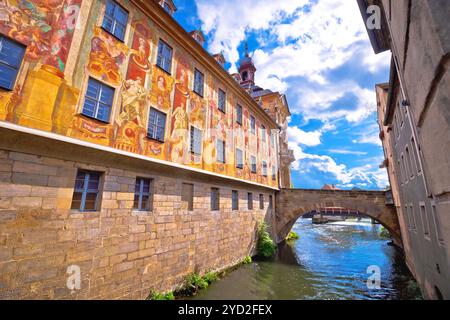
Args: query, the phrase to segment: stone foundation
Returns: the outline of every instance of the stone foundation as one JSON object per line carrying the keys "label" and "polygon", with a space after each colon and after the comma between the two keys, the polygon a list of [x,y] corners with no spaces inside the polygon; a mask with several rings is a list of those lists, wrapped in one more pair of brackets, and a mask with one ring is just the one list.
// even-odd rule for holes
{"label": "stone foundation", "polygon": [[[129,169],[121,163],[116,166],[90,164],[69,160],[75,153],[58,157],[40,156],[4,150],[0,150],[0,299],[145,299],[152,290],[164,291],[172,289],[181,283],[186,275],[193,272],[201,273],[233,265],[254,251],[257,221],[270,217],[268,202],[271,190],[246,184],[233,185],[200,180],[162,173],[147,166],[134,165],[128,160]],[[70,210],[76,173],[78,168],[104,172],[101,199],[101,210],[97,212],[82,212]],[[135,177],[148,177],[154,179],[153,212],[132,211]],[[187,204],[181,201],[181,187],[183,182],[194,183],[194,208],[192,212],[187,211]],[[68,266],[79,266],[81,273],[81,289],[72,291],[67,288]],[[210,212],[210,187],[220,187],[220,211]],[[239,190],[239,211],[232,211],[231,190]],[[254,210],[247,210],[247,192],[254,192]],[[265,196],[264,210],[259,210],[259,196],[262,192]]]}

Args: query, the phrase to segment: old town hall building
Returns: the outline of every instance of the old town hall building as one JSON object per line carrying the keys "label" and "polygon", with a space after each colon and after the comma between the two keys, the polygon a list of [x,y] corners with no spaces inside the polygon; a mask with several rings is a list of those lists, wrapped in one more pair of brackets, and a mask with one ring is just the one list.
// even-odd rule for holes
{"label": "old town hall building", "polygon": [[[210,55],[203,47],[203,36],[200,31],[186,32],[171,16],[177,9],[172,1],[119,0],[0,0],[0,299],[35,298],[146,298],[151,290],[170,290],[191,272],[204,272],[236,264],[252,252],[255,242],[255,228],[260,221],[272,219],[276,190],[291,185],[289,167],[294,158],[287,146],[286,132],[289,109],[284,95],[259,88],[254,83],[255,66],[247,53],[241,62],[238,76],[227,74],[222,54]],[[66,286],[69,270],[77,270],[81,281],[73,288]]]}

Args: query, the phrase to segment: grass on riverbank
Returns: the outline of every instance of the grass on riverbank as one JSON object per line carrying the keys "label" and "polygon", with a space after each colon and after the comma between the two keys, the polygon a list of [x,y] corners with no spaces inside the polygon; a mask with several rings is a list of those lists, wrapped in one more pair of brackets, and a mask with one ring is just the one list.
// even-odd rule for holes
{"label": "grass on riverbank", "polygon": [[242,261],[235,265],[218,272],[211,271],[201,276],[197,273],[193,273],[186,276],[182,285],[182,286],[174,291],[170,291],[165,293],[160,293],[153,290],[150,295],[147,299],[152,300],[172,300],[196,295],[199,291],[208,288],[209,285],[223,277],[227,274],[237,269],[244,264],[248,264],[252,263],[252,259],[250,256],[246,256]]}

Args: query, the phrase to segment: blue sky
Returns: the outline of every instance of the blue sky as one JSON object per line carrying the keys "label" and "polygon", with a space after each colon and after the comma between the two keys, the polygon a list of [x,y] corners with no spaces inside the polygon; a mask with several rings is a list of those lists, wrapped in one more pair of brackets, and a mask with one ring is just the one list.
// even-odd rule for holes
{"label": "blue sky", "polygon": [[386,170],[378,168],[384,157],[378,134],[378,126],[376,122],[376,105],[374,85],[388,81],[390,53],[375,55],[371,48],[356,1],[348,0],[175,0],[178,10],[175,15],[176,20],[188,31],[201,28],[206,37],[206,49],[211,53],[223,52],[228,62],[226,66],[230,72],[235,72],[244,51],[244,42],[248,41],[250,53],[257,68],[256,81],[259,86],[286,94],[292,114],[289,124],[289,145],[297,158],[292,167],[293,186],[300,188],[321,188],[325,183],[334,184],[341,188],[383,189],[388,183]]}

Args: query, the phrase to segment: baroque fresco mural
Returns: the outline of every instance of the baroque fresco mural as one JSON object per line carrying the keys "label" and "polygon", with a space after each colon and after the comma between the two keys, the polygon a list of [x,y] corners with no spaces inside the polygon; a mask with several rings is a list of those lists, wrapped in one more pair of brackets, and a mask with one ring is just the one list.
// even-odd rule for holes
{"label": "baroque fresco mural", "polygon": [[[225,113],[218,110],[217,103],[220,84],[211,74],[205,72],[204,98],[193,92],[194,57],[186,53],[180,48],[174,47],[173,71],[172,75],[156,66],[157,42],[162,32],[144,15],[125,1],[118,1],[130,12],[129,31],[123,43],[101,28],[104,3],[92,5],[85,28],[76,28],[83,0],[0,0],[0,33],[27,46],[22,67],[14,91],[0,90],[0,120],[54,133],[150,157],[173,162],[239,178],[276,186],[278,182],[262,177],[261,160],[267,160],[269,177],[272,165],[276,165],[276,156],[268,137],[265,144],[260,142],[259,129],[261,124],[258,118],[256,134],[250,133],[250,110],[243,105],[243,124],[237,124],[235,120],[235,107],[238,102],[233,94],[227,93]],[[103,122],[81,115],[87,81],[90,76],[114,88],[116,92],[109,122]],[[164,143],[150,139],[147,135],[150,106],[167,114]],[[197,155],[190,153],[190,131],[191,125],[202,131],[202,154]],[[226,141],[226,164],[217,163],[216,139]],[[82,46],[77,54],[70,52],[73,36],[79,29],[83,34]],[[235,147],[243,150],[244,168],[237,170],[235,160]],[[77,66],[71,75],[64,74],[68,60],[75,59]],[[250,155],[258,156],[258,174],[251,173]],[[72,86],[72,77],[83,80],[81,86]]]}
{"label": "baroque fresco mural", "polygon": [[27,46],[25,59],[34,62],[41,62],[55,67],[64,72],[65,66],[77,21],[82,0],[0,0],[0,33],[4,34],[17,41]]}

